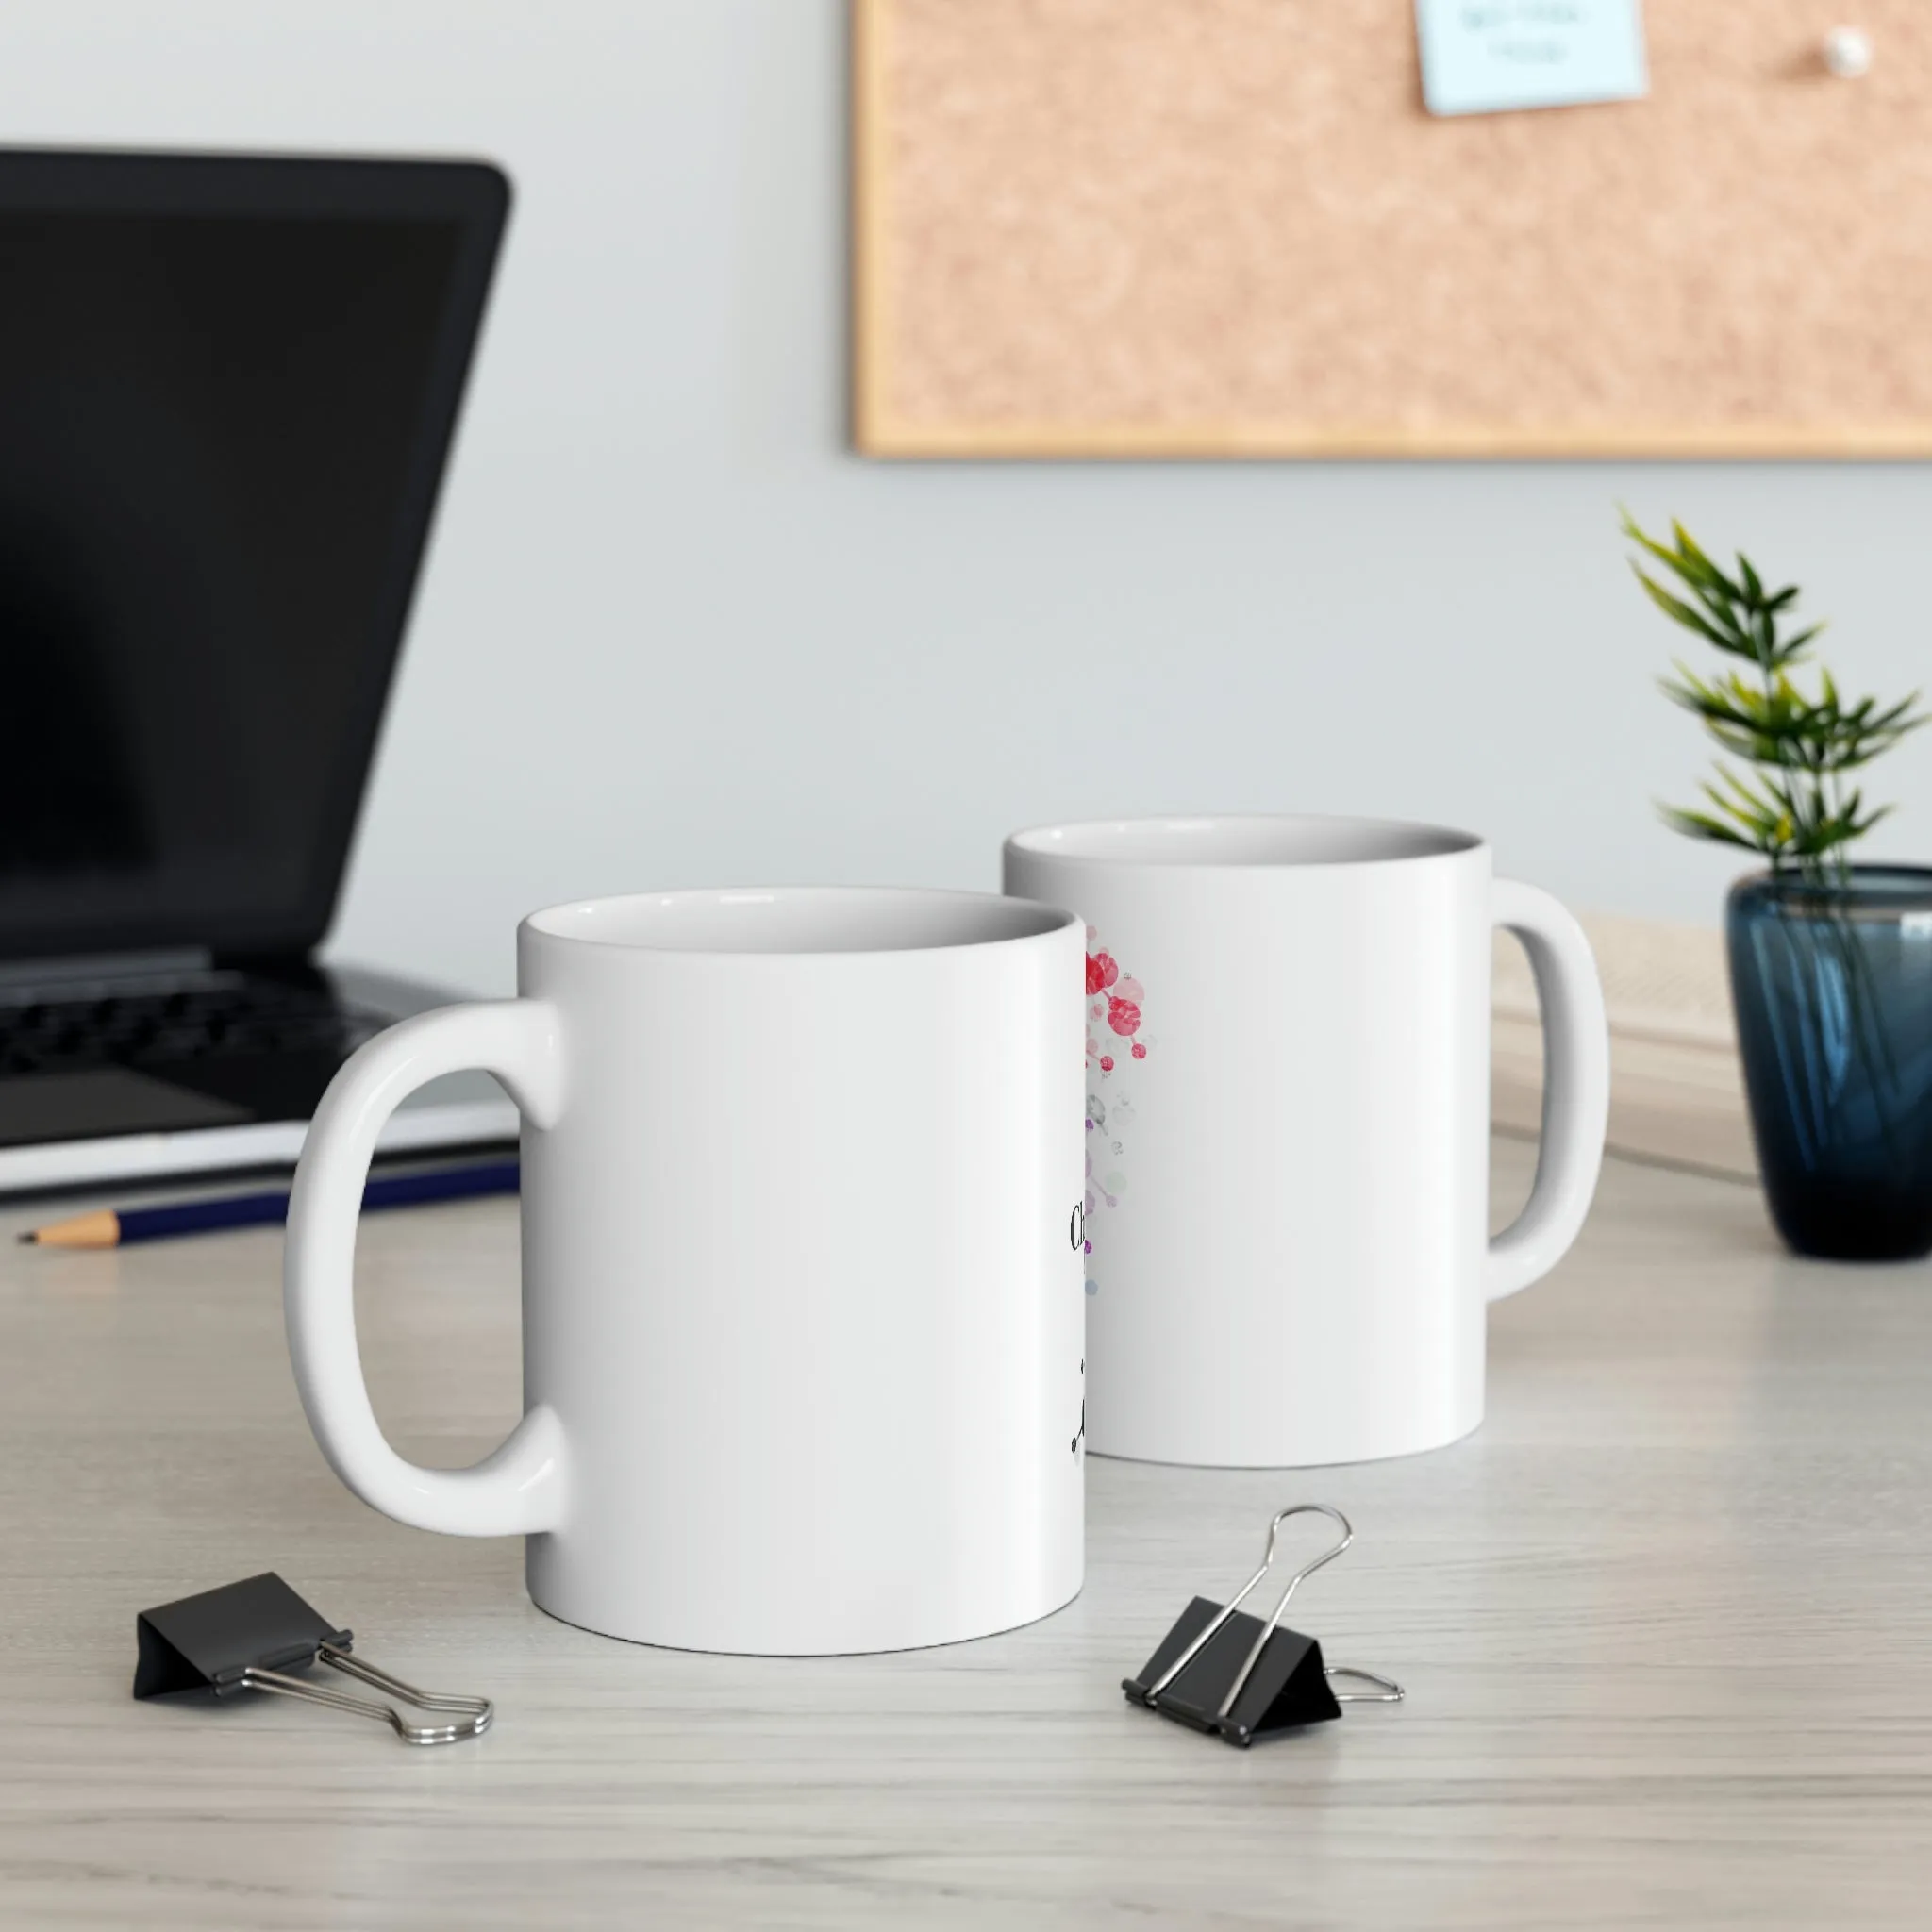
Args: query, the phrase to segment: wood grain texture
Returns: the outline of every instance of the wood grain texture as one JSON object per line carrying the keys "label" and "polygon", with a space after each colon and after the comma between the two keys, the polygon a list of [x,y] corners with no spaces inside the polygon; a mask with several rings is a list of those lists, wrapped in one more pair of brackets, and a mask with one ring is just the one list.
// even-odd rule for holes
{"label": "wood grain texture", "polygon": [[1871,75],[1852,83],[1826,75],[1819,45],[1838,16],[1813,0],[1658,0],[1645,9],[1653,89],[1647,100],[1453,118],[1431,117],[1422,102],[1412,0],[853,0],[855,440],[864,452],[897,457],[1637,456],[1909,458],[1932,453],[1932,364],[1921,325],[1932,294],[1932,23],[1920,0],[1869,0],[1856,13],[1876,50]]}
{"label": "wood grain texture", "polygon": [[[1932,1880],[1932,1270],[1824,1268],[1783,1257],[1747,1188],[1612,1163],[1584,1242],[1556,1276],[1494,1311],[1489,1424],[1455,1449],[1398,1463],[1290,1474],[1091,1463],[1091,1577],[1074,1606],[1029,1630],[951,1649],[867,1659],[742,1660],[630,1648],[552,1623],[523,1597],[517,1545],[420,1535],[373,1516],[335,1484],[305,1431],[282,1347],[276,1237],[255,1231],[95,1255],[0,1249],[0,1924],[36,1927],[1146,1926],[1559,1928],[1921,1926]],[[1126,1707],[1117,1689],[1191,1595],[1244,1576],[1271,1509],[1309,1495],[1351,1511],[1360,1541],[1296,1601],[1332,1657],[1392,1671],[1411,1698],[1242,1755]],[[377,1217],[365,1225],[361,1314],[379,1414],[407,1451],[457,1463],[492,1443],[517,1407],[515,1204],[490,1202]],[[477,1745],[412,1753],[374,1724],[270,1699],[197,1710],[130,1701],[137,1608],[271,1565],[408,1678],[497,1698],[499,1727]],[[1529,1151],[1499,1149],[1498,1197],[1521,1196]]]}

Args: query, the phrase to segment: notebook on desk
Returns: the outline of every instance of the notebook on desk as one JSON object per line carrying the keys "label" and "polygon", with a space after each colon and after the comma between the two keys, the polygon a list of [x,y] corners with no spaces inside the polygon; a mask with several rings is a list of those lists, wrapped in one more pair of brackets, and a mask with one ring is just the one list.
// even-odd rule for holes
{"label": "notebook on desk", "polygon": [[[320,964],[508,208],[505,178],[487,164],[17,152],[0,154],[0,660],[9,705],[0,774],[0,1191],[292,1161],[315,1103],[344,1057],[376,1029],[448,996],[394,976]],[[400,1150],[472,1144],[513,1136],[515,1113],[487,1077],[465,1074],[425,1089],[397,1113],[384,1145]]]}

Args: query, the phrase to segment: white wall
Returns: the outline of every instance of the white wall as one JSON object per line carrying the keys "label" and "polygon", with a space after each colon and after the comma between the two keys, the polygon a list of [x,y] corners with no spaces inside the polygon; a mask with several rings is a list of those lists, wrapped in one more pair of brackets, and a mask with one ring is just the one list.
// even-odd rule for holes
{"label": "white wall", "polygon": [[[1001,833],[1051,816],[1144,809],[1321,808],[1435,817],[1488,830],[1507,868],[1600,908],[1708,919],[1732,864],[1654,825],[1649,798],[1683,791],[1703,761],[1695,732],[1651,688],[1674,642],[1625,575],[1612,506],[1684,518],[1711,545],[1742,545],[1830,616],[1842,681],[1890,691],[1926,675],[1924,566],[1932,479],[1920,466],[881,466],[843,448],[843,31],[841,0],[47,0],[0,11],[0,124],[9,141],[485,153],[508,166],[519,195],[494,307],[335,943],[484,989],[508,986],[515,916],[567,894],[646,885],[823,879],[993,885]],[[1907,808],[1882,839],[1894,855],[1932,849],[1932,733],[1881,775]]]}

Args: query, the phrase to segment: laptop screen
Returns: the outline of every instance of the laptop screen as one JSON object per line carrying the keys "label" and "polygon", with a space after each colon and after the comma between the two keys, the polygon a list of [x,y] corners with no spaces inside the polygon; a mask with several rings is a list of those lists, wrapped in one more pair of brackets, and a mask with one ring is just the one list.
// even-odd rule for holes
{"label": "laptop screen", "polygon": [[[312,164],[354,182],[345,197],[304,191],[277,213],[273,176],[302,175],[304,163],[269,164],[270,185],[224,208],[220,162],[196,162],[198,191],[141,208],[138,179],[49,208],[8,196],[0,159],[0,655],[8,716],[0,771],[0,958],[187,943],[264,952],[313,943],[332,906],[479,308],[474,222],[461,208],[384,209],[373,175],[411,170]],[[179,163],[126,158],[167,176]]]}

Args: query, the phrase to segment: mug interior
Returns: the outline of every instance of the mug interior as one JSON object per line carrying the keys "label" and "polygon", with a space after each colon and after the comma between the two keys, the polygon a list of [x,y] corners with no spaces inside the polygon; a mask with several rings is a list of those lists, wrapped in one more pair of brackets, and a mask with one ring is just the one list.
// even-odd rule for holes
{"label": "mug interior", "polygon": [[640,894],[578,902],[533,913],[525,923],[535,931],[560,939],[647,951],[715,954],[803,954],[898,952],[991,944],[1041,937],[1076,924],[1072,914],[1028,901],[972,892],[891,888],[774,888]]}
{"label": "mug interior", "polygon": [[1092,862],[1204,867],[1311,866],[1391,862],[1453,856],[1479,849],[1484,841],[1474,835],[1446,827],[1375,819],[1309,815],[1234,815],[1101,821],[1033,828],[1011,836],[1010,848],[1032,855]]}

